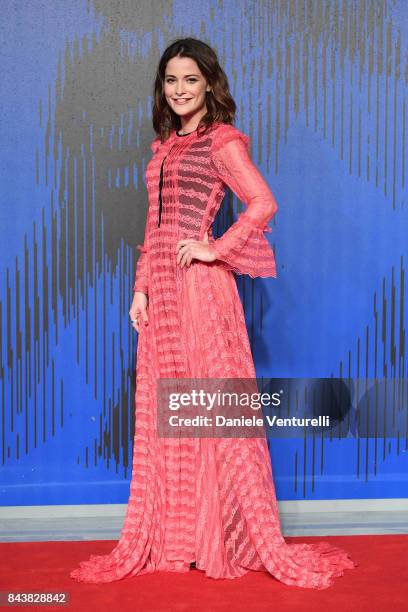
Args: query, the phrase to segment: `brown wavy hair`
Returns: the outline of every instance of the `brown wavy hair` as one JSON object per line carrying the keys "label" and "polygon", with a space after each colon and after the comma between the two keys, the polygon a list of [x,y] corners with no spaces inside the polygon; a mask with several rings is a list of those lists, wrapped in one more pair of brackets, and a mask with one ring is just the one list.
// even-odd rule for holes
{"label": "brown wavy hair", "polygon": [[197,64],[201,72],[210,86],[212,91],[206,92],[206,102],[207,112],[201,119],[197,129],[198,133],[205,133],[214,122],[233,124],[235,120],[236,104],[229,91],[228,78],[219,63],[215,51],[208,45],[202,41],[194,38],[183,38],[175,41],[165,49],[159,62],[154,83],[152,118],[153,127],[163,143],[167,139],[173,129],[181,130],[181,121],[178,115],[171,109],[166,100],[164,93],[165,70],[169,60],[177,56],[192,58]]}

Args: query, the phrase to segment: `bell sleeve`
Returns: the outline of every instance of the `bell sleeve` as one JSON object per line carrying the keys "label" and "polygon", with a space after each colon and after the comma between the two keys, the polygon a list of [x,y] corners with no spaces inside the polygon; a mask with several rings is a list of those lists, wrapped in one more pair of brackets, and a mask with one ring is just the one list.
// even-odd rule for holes
{"label": "bell sleeve", "polygon": [[274,197],[268,185],[251,158],[249,152],[249,138],[232,125],[224,125],[215,133],[211,146],[211,164],[216,174],[237,196],[246,206],[245,210],[221,237],[210,243],[210,249],[214,254],[216,258],[224,262],[229,269],[237,274],[249,274],[252,278],[259,277],[276,277],[276,266],[274,252],[265,235],[273,230],[267,225],[276,213],[278,207]]}

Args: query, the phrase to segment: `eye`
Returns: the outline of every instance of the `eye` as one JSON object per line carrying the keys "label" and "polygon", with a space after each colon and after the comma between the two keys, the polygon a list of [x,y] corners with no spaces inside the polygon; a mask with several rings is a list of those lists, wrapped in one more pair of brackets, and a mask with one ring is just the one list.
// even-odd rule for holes
{"label": "eye", "polygon": [[[194,78],[190,78],[186,80],[191,83],[194,83],[198,81],[198,79]],[[174,81],[174,78],[170,77],[168,77],[167,79],[166,77],[166,82],[168,82],[169,83]]]}

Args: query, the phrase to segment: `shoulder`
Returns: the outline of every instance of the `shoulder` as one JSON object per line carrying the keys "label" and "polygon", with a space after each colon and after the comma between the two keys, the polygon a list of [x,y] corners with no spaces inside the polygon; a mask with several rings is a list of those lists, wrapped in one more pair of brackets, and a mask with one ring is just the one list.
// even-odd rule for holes
{"label": "shoulder", "polygon": [[159,149],[160,149],[163,143],[161,141],[160,136],[156,136],[151,143],[150,148],[154,155]]}
{"label": "shoulder", "polygon": [[230,124],[218,123],[213,127],[212,134],[212,141],[211,148],[212,152],[215,152],[229,143],[234,141],[239,143],[243,143],[248,150],[250,143],[250,138],[244,133],[236,127]]}
{"label": "shoulder", "polygon": [[151,150],[154,154],[160,150],[162,146],[164,146],[167,142],[171,140],[174,134],[174,132],[172,132],[166,140],[162,142],[160,136],[156,136],[153,140],[150,145]]}
{"label": "shoulder", "polygon": [[151,143],[150,147],[153,153],[156,153],[160,147],[161,143],[161,142],[159,137],[156,137]]}

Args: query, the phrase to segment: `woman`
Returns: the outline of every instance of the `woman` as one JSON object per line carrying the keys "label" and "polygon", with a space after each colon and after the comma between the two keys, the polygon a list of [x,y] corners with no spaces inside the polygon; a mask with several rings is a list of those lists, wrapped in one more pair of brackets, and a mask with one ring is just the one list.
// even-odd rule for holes
{"label": "woman", "polygon": [[[264,570],[288,585],[324,589],[354,563],[345,552],[324,542],[316,544],[287,544],[282,536],[266,438],[161,438],[156,433],[156,381],[161,378],[256,378],[243,312],[233,272],[258,277],[276,277],[274,253],[264,234],[277,209],[275,198],[248,154],[249,138],[232,125],[236,106],[229,92],[227,79],[212,49],[199,40],[190,38],[177,41],[167,48],[160,61],[155,83],[153,126],[158,134],[151,146],[154,154],[145,171],[149,202],[143,251],[138,261],[130,317],[139,334],[136,373],[136,431],[129,503],[119,542],[108,556],[92,556],[69,575],[78,581],[100,583],[156,571],[187,572],[193,564],[211,578],[236,578],[251,570]],[[217,240],[212,237],[212,224],[227,185],[247,205],[234,224]]]}

